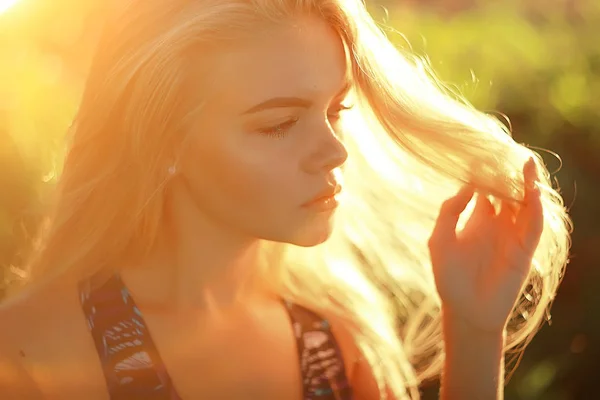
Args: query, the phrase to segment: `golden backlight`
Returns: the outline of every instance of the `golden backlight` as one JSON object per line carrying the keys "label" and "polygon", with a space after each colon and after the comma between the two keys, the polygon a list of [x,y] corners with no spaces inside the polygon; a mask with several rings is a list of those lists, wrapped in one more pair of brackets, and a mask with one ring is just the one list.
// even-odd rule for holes
{"label": "golden backlight", "polygon": [[0,0],[0,14],[7,10],[19,1],[20,0]]}

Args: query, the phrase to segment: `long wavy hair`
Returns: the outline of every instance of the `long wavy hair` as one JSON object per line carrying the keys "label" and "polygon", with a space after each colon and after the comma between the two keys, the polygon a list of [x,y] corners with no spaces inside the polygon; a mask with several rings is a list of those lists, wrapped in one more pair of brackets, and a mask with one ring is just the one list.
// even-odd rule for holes
{"label": "long wavy hair", "polygon": [[358,0],[132,0],[114,9],[101,39],[79,109],[70,132],[69,149],[51,207],[26,270],[27,287],[70,272],[82,277],[142,259],[154,246],[164,220],[164,195],[169,186],[168,166],[178,156],[186,139],[186,123],[201,113],[201,106],[187,101],[186,85],[190,62],[226,42],[233,42],[265,23],[283,24],[300,15],[311,15],[328,23],[339,35],[346,46],[354,78],[357,104],[344,118],[344,140],[350,155],[344,170],[347,201],[340,206],[331,238],[324,244],[307,249],[279,243],[263,243],[264,260],[257,275],[272,283],[273,289],[292,300],[345,321],[381,387],[387,386],[400,399],[419,398],[418,385],[440,374],[444,354],[441,336],[440,301],[435,289],[427,243],[442,202],[455,193],[459,186],[470,181],[481,195],[488,196],[497,207],[502,200],[518,206],[523,200],[522,164],[531,156],[536,160],[546,223],[529,278],[509,323],[506,352],[518,355],[544,322],[567,263],[571,224],[561,197],[552,186],[549,173],[538,153],[513,140],[509,129],[493,116],[478,111],[443,86],[423,59],[395,47]]}

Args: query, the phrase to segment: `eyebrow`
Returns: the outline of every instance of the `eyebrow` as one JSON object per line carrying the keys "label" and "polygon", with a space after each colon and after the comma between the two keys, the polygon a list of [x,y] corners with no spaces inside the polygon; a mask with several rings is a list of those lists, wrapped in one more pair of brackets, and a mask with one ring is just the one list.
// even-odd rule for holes
{"label": "eyebrow", "polygon": [[[267,100],[256,105],[243,112],[241,115],[254,114],[268,109],[275,108],[297,107],[302,108],[310,108],[314,103],[310,100],[297,97],[276,97]],[[346,95],[352,87],[352,82],[347,78],[342,88],[334,97],[334,99],[338,99]]]}

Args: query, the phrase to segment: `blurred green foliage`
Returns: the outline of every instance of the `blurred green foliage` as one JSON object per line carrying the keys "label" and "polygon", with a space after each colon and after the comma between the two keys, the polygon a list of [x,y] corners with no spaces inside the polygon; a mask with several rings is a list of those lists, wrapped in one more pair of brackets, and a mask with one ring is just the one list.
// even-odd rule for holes
{"label": "blurred green foliage", "polygon": [[[443,80],[450,84],[483,110],[496,110],[524,120],[519,130],[524,131],[539,144],[550,143],[566,124],[581,130],[593,130],[600,116],[600,96],[594,95],[600,91],[600,1],[581,1],[560,7],[560,2],[529,2],[506,0],[501,2],[483,1],[475,7],[459,11],[445,11],[442,7],[421,8],[416,13],[411,5],[389,8],[389,17],[379,19],[403,35],[389,33],[390,38],[403,47],[408,41],[416,53],[429,56],[431,65]],[[593,135],[594,144],[600,148],[600,135]],[[373,13],[381,15],[381,8],[373,7]]]}
{"label": "blurred green foliage", "polygon": [[[566,202],[570,206],[576,229],[573,236],[573,257],[553,310],[553,324],[543,328],[528,349],[520,367],[508,386],[506,398],[560,400],[595,399],[595,381],[600,369],[600,275],[596,268],[600,245],[598,196],[600,189],[600,73],[600,2],[593,0],[516,1],[468,0],[372,0],[367,2],[376,19],[389,27],[389,38],[402,47],[411,46],[416,53],[427,56],[432,67],[452,91],[462,94],[478,108],[508,117],[517,141],[557,152],[563,162],[547,151],[545,159],[551,171],[555,171]],[[39,218],[42,203],[60,168],[64,135],[75,112],[89,62],[108,1],[75,2],[71,0],[22,0],[15,7],[0,16],[0,215],[0,266],[20,261],[20,253],[30,242],[29,234]],[[425,398],[437,398],[437,387],[425,388]]]}

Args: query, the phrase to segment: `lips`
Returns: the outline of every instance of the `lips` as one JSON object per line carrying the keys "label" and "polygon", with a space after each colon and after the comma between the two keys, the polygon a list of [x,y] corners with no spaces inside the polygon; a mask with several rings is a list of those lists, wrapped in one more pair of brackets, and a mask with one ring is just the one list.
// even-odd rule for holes
{"label": "lips", "polygon": [[303,206],[307,207],[315,204],[327,201],[333,198],[340,193],[342,189],[341,185],[337,184],[337,185],[329,187],[318,194],[312,199],[307,202]]}

